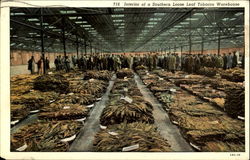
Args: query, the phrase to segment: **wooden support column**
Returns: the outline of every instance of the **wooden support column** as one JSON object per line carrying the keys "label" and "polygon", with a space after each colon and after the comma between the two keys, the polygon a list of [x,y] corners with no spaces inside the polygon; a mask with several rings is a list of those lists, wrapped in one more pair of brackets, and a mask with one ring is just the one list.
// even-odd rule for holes
{"label": "wooden support column", "polygon": [[77,56],[77,60],[79,57],[79,47],[78,36],[76,34],[76,44]]}
{"label": "wooden support column", "polygon": [[87,53],[87,47],[86,40],[84,40],[84,46],[85,56]]}
{"label": "wooden support column", "polygon": [[191,13],[190,11],[190,15],[189,19],[190,17],[189,24],[189,54],[191,54],[192,48],[191,34]]}
{"label": "wooden support column", "polygon": [[221,38],[220,33],[221,31],[219,29],[218,40],[218,49],[217,53],[219,56],[220,52],[220,48]]}
{"label": "wooden support column", "polygon": [[41,53],[43,61],[43,69],[44,73],[43,71],[44,75],[46,72],[46,64],[45,60],[44,45],[44,36],[43,21],[43,8],[41,8],[40,11],[41,15],[40,16],[40,20],[41,34]]}
{"label": "wooden support column", "polygon": [[65,31],[65,26],[64,28],[65,21],[65,17],[63,17],[62,20],[63,27],[62,27],[63,41],[63,47],[64,53],[64,57],[65,59],[67,54],[66,53],[66,44]]}

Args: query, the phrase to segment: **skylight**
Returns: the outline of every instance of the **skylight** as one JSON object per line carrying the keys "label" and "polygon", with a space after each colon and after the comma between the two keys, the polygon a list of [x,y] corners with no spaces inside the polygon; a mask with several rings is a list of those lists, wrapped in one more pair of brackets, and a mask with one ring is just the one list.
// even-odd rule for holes
{"label": "skylight", "polygon": [[163,18],[157,18],[153,17],[155,18],[150,18],[149,21],[159,21]]}
{"label": "skylight", "polygon": [[194,20],[192,21],[197,20],[200,18],[188,18],[185,20],[192,20],[190,21]]}
{"label": "skylight", "polygon": [[222,21],[228,21],[230,19],[228,18],[223,18]]}
{"label": "skylight", "polygon": [[74,23],[79,24],[86,24],[88,22],[86,21],[77,21]]}
{"label": "skylight", "polygon": [[77,12],[73,10],[69,10],[67,11],[63,10],[59,12],[62,14],[68,14],[75,13]]}
{"label": "skylight", "polygon": [[243,12],[239,12],[234,15],[237,16],[243,15]]}
{"label": "skylight", "polygon": [[82,27],[91,27],[91,25],[79,25]]}
{"label": "skylight", "polygon": [[181,28],[183,26],[177,25],[173,27],[177,28]]}
{"label": "skylight", "polygon": [[189,24],[189,22],[180,22],[180,24]]}
{"label": "skylight", "polygon": [[[76,19],[77,19],[77,17],[70,17],[68,18],[72,20],[73,18],[73,20]],[[78,18],[78,19],[79,19],[80,18]]]}
{"label": "skylight", "polygon": [[124,23],[114,23],[115,26],[124,26],[126,24]]}
{"label": "skylight", "polygon": [[61,31],[61,29],[53,29],[53,31]]}
{"label": "skylight", "polygon": [[122,14],[118,14],[116,15],[111,15],[112,18],[121,18],[125,16]]}
{"label": "skylight", "polygon": [[35,18],[31,18],[27,20],[31,22],[38,21],[40,20],[36,18]]}
{"label": "skylight", "polygon": [[207,13],[195,13],[194,16],[200,16],[207,15]]}
{"label": "skylight", "polygon": [[55,26],[49,26],[47,27],[51,29],[56,28]]}
{"label": "skylight", "polygon": [[124,20],[120,19],[115,19],[117,20],[113,20],[113,22],[124,22]]}
{"label": "skylight", "polygon": [[25,13],[21,12],[17,13],[11,13],[11,15],[25,15]]}
{"label": "skylight", "polygon": [[115,8],[114,11],[124,11],[124,8]]}
{"label": "skylight", "polygon": [[162,16],[166,15],[166,13],[154,13],[155,16]]}
{"label": "skylight", "polygon": [[156,25],[158,23],[156,22],[148,22],[149,25]]}

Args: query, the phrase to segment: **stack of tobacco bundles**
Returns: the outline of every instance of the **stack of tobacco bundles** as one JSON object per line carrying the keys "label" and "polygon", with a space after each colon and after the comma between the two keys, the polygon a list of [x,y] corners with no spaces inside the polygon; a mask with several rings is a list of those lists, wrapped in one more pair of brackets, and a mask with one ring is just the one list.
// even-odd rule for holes
{"label": "stack of tobacco bundles", "polygon": [[51,121],[49,122],[38,122],[28,125],[22,127],[16,132],[11,135],[11,151],[15,151],[44,152],[63,152],[68,151],[69,147],[69,144],[79,132],[80,128],[82,127],[82,123],[81,122],[71,121]]}
{"label": "stack of tobacco bundles", "polygon": [[141,70],[147,70],[149,68],[145,67],[147,66],[142,65],[135,67],[135,69],[136,71]]}
{"label": "stack of tobacco bundles", "polygon": [[52,75],[43,75],[36,78],[34,82],[34,89],[36,89],[42,91],[53,91],[61,93],[65,93],[68,92],[69,86],[69,81],[63,76],[58,74],[54,74]]}
{"label": "stack of tobacco bundles", "polygon": [[139,122],[134,122],[136,123],[124,123],[117,125],[110,126],[105,130],[100,131],[95,137],[94,146],[95,151],[112,152],[127,151],[140,152],[168,152],[172,151],[170,147],[172,147],[168,144],[167,140],[163,139],[157,131],[156,127],[152,125]]}
{"label": "stack of tobacco bundles", "polygon": [[100,97],[105,90],[107,86],[107,83],[106,82],[102,80],[91,79],[89,80],[84,82],[83,85],[82,90],[79,92],[81,93],[94,95],[98,97]]}
{"label": "stack of tobacco bundles", "polygon": [[154,83],[153,85],[153,82],[150,86],[150,90],[154,93],[161,92],[165,92],[170,90],[170,88],[175,88],[175,85],[169,82],[162,80],[160,81],[157,82],[159,83]]}
{"label": "stack of tobacco bundles", "polygon": [[12,79],[10,80],[11,84],[22,85],[32,84],[34,80],[34,79],[38,77],[38,75],[16,75],[10,78]]}
{"label": "stack of tobacco bundles", "polygon": [[165,107],[169,108],[172,102],[174,102],[174,100],[172,96],[172,94],[166,92],[162,93],[161,92],[154,94],[157,96],[158,100],[164,104],[165,104]]}
{"label": "stack of tobacco bundles", "polygon": [[149,103],[145,102],[142,102],[141,98],[140,100],[139,98],[138,102],[136,97],[130,97],[132,98],[127,98],[133,102],[126,102],[128,101],[122,99],[120,100],[114,100],[115,102],[110,101],[111,105],[107,106],[104,110],[101,116],[100,121],[102,125],[108,125],[117,124],[125,122],[129,123],[136,122],[154,123],[154,120],[152,112],[152,107]]}
{"label": "stack of tobacco bundles", "polygon": [[245,78],[244,74],[244,70],[241,68],[236,67],[236,68],[229,69],[225,71],[223,71],[220,73],[222,78],[224,78],[230,81],[237,82],[243,82],[245,80],[244,76]]}
{"label": "stack of tobacco bundles", "polygon": [[232,82],[222,79],[217,79],[212,81],[210,82],[212,83],[210,83],[212,87],[216,89],[223,90],[223,92],[226,88],[236,85],[240,85],[234,82]]}
{"label": "stack of tobacco bundles", "polygon": [[34,79],[38,76],[36,75],[19,75],[11,77],[11,85],[10,87],[11,95],[20,95],[25,94],[29,92],[33,89],[33,85]]}
{"label": "stack of tobacco bundles", "polygon": [[212,77],[216,75],[217,71],[217,69],[208,67],[204,67],[200,68],[200,70],[198,72],[199,74],[204,75],[210,77]]}
{"label": "stack of tobacco bundles", "polygon": [[73,71],[75,72],[71,72],[65,73],[66,72],[62,73],[64,77],[68,78],[66,79],[77,78],[81,78],[82,76],[82,71]]}
{"label": "stack of tobacco bundles", "polygon": [[180,127],[181,131],[184,136],[190,143],[193,147],[200,151],[211,151],[215,152],[222,151],[244,151],[245,135],[244,122],[239,120],[233,119],[228,116],[223,112],[218,110],[212,106],[208,103],[200,101],[196,97],[189,94],[183,91],[184,92],[177,92],[174,96],[173,94],[174,102],[170,106],[169,116],[172,122]]}
{"label": "stack of tobacco bundles", "polygon": [[97,71],[98,70],[92,71],[91,70],[86,72],[85,72],[83,76],[83,79],[87,80],[90,79],[96,79],[108,81],[110,80],[112,75],[111,76],[111,72],[107,70]]}
{"label": "stack of tobacco bundles", "polygon": [[60,95],[59,100],[56,102],[64,104],[67,103],[73,104],[88,105],[92,104],[96,101],[96,97],[95,96],[90,94],[74,93],[70,93],[66,95],[64,94]]}
{"label": "stack of tobacco bundles", "polygon": [[226,91],[227,97],[226,95],[225,104],[225,109],[227,113],[233,117],[235,117],[239,116],[244,117],[245,115],[245,90],[243,86],[232,86],[234,87],[227,88]]}
{"label": "stack of tobacco bundles", "polygon": [[47,92],[33,91],[26,94],[17,96],[13,95],[11,97],[11,104],[17,104],[24,105],[30,110],[36,110],[43,106],[48,104],[53,100],[54,100],[58,97],[58,93],[54,92]]}
{"label": "stack of tobacco bundles", "polygon": [[129,78],[133,78],[134,75],[132,70],[127,68],[123,69],[121,69],[117,71],[116,76],[117,74],[117,78],[122,78],[126,77]]}
{"label": "stack of tobacco bundles", "polygon": [[43,119],[52,120],[50,119],[57,120],[62,120],[75,119],[79,119],[87,116],[89,111],[89,110],[86,106],[82,106],[77,104],[64,104],[54,103],[42,108],[41,110],[42,112],[38,114],[39,119]]}
{"label": "stack of tobacco bundles", "polygon": [[28,116],[30,110],[24,105],[11,105],[11,121],[19,120],[23,119]]}
{"label": "stack of tobacco bundles", "polygon": [[28,93],[33,89],[33,85],[23,85],[11,84],[11,89],[10,87],[11,95],[20,95]]}

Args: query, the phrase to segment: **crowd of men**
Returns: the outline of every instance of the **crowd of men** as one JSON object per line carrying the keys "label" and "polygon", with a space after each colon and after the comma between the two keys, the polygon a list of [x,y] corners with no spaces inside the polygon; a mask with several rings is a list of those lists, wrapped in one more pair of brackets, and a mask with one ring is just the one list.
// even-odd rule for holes
{"label": "crowd of men", "polygon": [[[102,54],[84,55],[78,58],[74,55],[70,57],[68,56],[62,56],[60,55],[55,58],[54,63],[57,71],[64,70],[67,72],[74,68],[78,68],[83,71],[88,70],[105,70],[116,71],[122,68],[129,68],[134,69],[138,66],[142,65],[147,67],[150,71],[155,69],[159,67],[168,71],[174,72],[177,70],[181,70],[185,71],[189,73],[197,73],[201,67],[208,67],[228,69],[236,67],[236,66],[244,68],[244,55],[240,54],[236,52],[225,54],[184,54],[171,53],[163,54],[155,53],[151,52],[146,54],[125,55],[109,54]],[[37,65],[38,70],[38,74],[43,74],[43,58],[41,57],[38,62],[35,62],[33,55],[28,62],[28,68],[31,72],[31,74],[35,74],[35,65]],[[47,71],[50,67],[48,58],[46,56],[45,63],[45,67]]]}
{"label": "crowd of men", "polygon": [[238,53],[234,52],[235,53],[230,53],[221,55],[215,54],[185,54],[168,53],[166,54],[152,53],[136,55],[125,55],[103,54],[85,55],[78,58],[75,55],[71,56],[71,61],[68,56],[65,57],[57,56],[54,62],[57,70],[66,70],[67,73],[71,68],[75,68],[77,67],[81,70],[85,71],[86,70],[105,70],[116,71],[122,68],[131,68],[135,69],[138,66],[142,65],[147,66],[149,70],[157,69],[155,68],[159,67],[165,69],[169,71],[174,72],[177,70],[182,70],[190,73],[194,73],[198,71],[202,67],[208,67],[228,69],[233,68],[237,66],[244,68],[244,57]]}

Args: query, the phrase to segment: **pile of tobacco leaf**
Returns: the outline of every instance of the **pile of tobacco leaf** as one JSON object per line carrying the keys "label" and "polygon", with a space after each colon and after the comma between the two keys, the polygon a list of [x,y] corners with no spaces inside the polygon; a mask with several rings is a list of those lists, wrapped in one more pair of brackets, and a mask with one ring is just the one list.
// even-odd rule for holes
{"label": "pile of tobacco leaf", "polygon": [[105,130],[100,131],[95,137],[94,146],[94,150],[96,151],[109,152],[117,152],[124,151],[125,148],[131,146],[136,146],[131,148],[134,148],[132,149],[127,151],[140,152],[168,152],[172,151],[170,146],[167,140],[163,139],[157,131],[157,128],[152,125],[144,123],[138,122],[134,122],[136,123],[124,123],[117,125],[110,126]]}
{"label": "pile of tobacco leaf", "polygon": [[220,72],[222,78],[224,78],[230,81],[237,82],[243,82],[245,79],[244,69],[236,67],[236,68],[229,69],[224,71]]}
{"label": "pile of tobacco leaf", "polygon": [[61,93],[67,93],[69,89],[69,82],[64,76],[57,74],[53,74],[49,75],[44,75],[37,77],[34,81],[34,89],[36,89],[42,91],[53,91]]}
{"label": "pile of tobacco leaf", "polygon": [[92,79],[96,79],[108,81],[111,79],[112,75],[110,71],[106,70],[100,70],[102,71],[94,70],[95,71],[90,70],[86,72],[83,74],[83,79],[87,80]]}
{"label": "pile of tobacco leaf", "polygon": [[86,106],[82,106],[78,104],[65,104],[53,103],[49,105],[42,108],[41,111],[43,111],[38,114],[39,119],[53,120],[64,120],[75,119],[79,119],[87,116],[89,111],[89,110]]}
{"label": "pile of tobacco leaf", "polygon": [[127,77],[128,78],[132,78],[134,75],[132,70],[127,68],[122,69],[118,70],[116,74],[117,76],[117,78],[122,78]]}
{"label": "pile of tobacco leaf", "polygon": [[[73,136],[79,133],[80,128],[82,127],[82,123],[81,122],[71,121],[50,121],[48,122],[38,122],[21,127],[19,130],[11,135],[11,151],[17,151],[18,148],[24,148],[23,152],[24,151],[31,152],[63,152],[68,151],[70,142],[64,142],[60,140],[62,140]],[[27,148],[23,146],[27,145]]]}
{"label": "pile of tobacco leaf", "polygon": [[245,88],[242,86],[233,86],[231,87],[226,89],[226,93],[227,95],[225,101],[225,111],[230,115],[233,117],[241,116],[244,117],[245,115]]}

